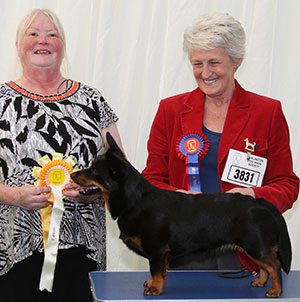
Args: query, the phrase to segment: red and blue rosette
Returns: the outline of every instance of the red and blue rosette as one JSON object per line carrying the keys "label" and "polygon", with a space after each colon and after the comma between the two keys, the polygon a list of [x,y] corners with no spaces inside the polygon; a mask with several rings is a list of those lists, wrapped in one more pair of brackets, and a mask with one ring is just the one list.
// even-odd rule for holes
{"label": "red and blue rosette", "polygon": [[186,162],[186,172],[189,176],[190,183],[189,184],[189,190],[193,191],[197,191],[201,192],[200,176],[199,171],[199,163],[201,159],[205,156],[208,151],[209,147],[209,141],[206,136],[202,133],[194,131],[183,135],[178,139],[176,146],[177,155]]}

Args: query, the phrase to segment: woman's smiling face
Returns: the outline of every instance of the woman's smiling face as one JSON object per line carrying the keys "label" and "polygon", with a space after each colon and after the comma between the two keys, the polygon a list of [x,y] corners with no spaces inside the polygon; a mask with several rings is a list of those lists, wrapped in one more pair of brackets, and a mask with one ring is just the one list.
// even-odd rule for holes
{"label": "woman's smiling face", "polygon": [[41,13],[37,15],[30,25],[26,31],[24,36],[21,41],[21,45],[18,46],[18,52],[23,68],[44,68],[59,69],[64,55],[64,47],[63,42],[59,36],[58,32],[55,26],[47,16]]}
{"label": "woman's smiling face", "polygon": [[195,50],[191,52],[190,58],[191,64],[192,62],[194,76],[199,87],[206,96],[212,98],[217,98],[226,99],[231,98],[235,87],[234,80],[234,76],[235,72],[241,63],[241,59],[238,63],[234,63],[227,53],[224,47],[217,47],[210,50]]}

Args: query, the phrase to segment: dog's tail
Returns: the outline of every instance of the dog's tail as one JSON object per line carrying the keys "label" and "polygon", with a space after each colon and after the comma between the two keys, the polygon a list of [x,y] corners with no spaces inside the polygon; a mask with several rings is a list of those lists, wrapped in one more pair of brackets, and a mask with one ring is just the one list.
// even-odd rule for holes
{"label": "dog's tail", "polygon": [[273,214],[274,217],[276,222],[277,222],[277,226],[279,230],[279,240],[278,253],[278,257],[281,263],[282,268],[284,272],[288,274],[290,270],[292,257],[292,252],[291,243],[290,239],[286,222],[283,216],[279,211],[276,206],[268,202],[268,206]]}
{"label": "dog's tail", "polygon": [[287,274],[289,273],[291,265],[292,253],[291,243],[286,223],[282,215],[281,218],[283,222],[280,225],[279,244],[279,248],[278,252],[280,263],[281,261],[282,268]]}

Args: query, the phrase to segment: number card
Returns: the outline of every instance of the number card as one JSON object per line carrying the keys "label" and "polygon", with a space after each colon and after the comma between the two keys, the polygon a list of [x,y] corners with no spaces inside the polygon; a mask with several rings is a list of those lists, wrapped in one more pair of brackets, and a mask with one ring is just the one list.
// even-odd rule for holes
{"label": "number card", "polygon": [[221,180],[227,182],[236,184],[241,186],[248,187],[258,187],[262,185],[262,181],[264,176],[267,164],[267,159],[259,156],[253,155],[247,158],[247,153],[231,149],[230,148],[226,164],[223,172]]}

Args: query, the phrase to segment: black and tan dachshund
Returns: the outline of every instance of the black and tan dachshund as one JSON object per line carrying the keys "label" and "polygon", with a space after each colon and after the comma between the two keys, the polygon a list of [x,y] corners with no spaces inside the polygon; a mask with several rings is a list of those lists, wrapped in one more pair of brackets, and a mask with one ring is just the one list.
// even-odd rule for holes
{"label": "black and tan dachshund", "polygon": [[239,194],[220,193],[216,194],[202,194],[194,195],[160,189],[152,185],[130,164],[109,133],[107,133],[107,139],[110,149],[94,161],[91,168],[75,172],[71,175],[74,182],[82,186],[96,186],[101,189],[104,199],[113,219],[117,220],[120,231],[120,237],[127,246],[138,254],[148,258],[152,278],[145,282],[144,295],[158,295],[162,293],[167,274],[168,260],[169,256],[174,257],[183,255],[197,251],[205,251],[225,246],[238,248],[247,254],[251,260],[259,266],[260,270],[258,278],[252,280],[251,286],[264,287],[270,274],[272,286],[266,293],[266,297],[279,297],[282,293],[282,281],[281,268],[288,274],[291,263],[291,246],[286,224],[283,217],[274,205],[262,199],[257,199]]}

